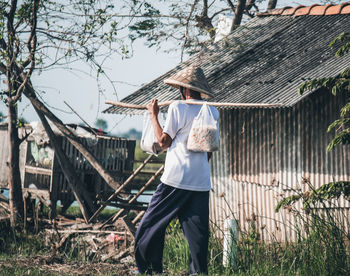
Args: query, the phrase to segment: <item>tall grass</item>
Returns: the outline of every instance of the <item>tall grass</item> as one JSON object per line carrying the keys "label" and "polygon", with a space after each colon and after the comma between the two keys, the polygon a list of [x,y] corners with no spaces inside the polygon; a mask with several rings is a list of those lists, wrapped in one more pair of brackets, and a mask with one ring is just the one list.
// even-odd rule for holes
{"label": "tall grass", "polygon": [[[333,275],[350,275],[350,236],[348,219],[343,212],[334,213],[331,208],[314,209],[308,213],[301,211],[294,210],[297,217],[298,224],[295,228],[297,240],[292,242],[280,242],[271,236],[272,241],[268,243],[262,242],[254,221],[250,225],[249,229],[239,229],[239,239],[234,242],[236,255],[233,264],[227,267],[222,266],[223,250],[222,239],[211,234],[209,242],[208,262],[209,266],[209,275]],[[189,254],[188,246],[178,222],[173,222],[168,229],[164,252],[164,263],[167,275],[179,275],[188,270]],[[218,229],[212,229],[212,233],[217,232]]]}
{"label": "tall grass", "polygon": [[10,227],[9,223],[8,221],[4,221],[0,223],[0,258],[3,258],[7,256],[15,255],[28,256],[34,253],[40,253],[44,251],[45,247],[43,244],[42,237],[38,235],[34,235],[29,233],[23,233],[25,232]]}

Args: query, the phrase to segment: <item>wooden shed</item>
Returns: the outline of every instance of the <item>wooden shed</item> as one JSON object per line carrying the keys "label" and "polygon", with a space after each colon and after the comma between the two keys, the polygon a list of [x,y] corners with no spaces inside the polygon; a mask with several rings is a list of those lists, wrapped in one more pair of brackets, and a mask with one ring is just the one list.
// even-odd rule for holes
{"label": "wooden shed", "polygon": [[[49,139],[41,124],[35,124],[27,125],[19,129],[20,137],[27,133],[31,133],[26,140],[23,141],[20,147],[20,166],[23,191],[24,195],[35,197],[39,198],[46,202],[48,206],[54,208],[59,200],[64,211],[74,202],[75,198],[59,165],[53,148],[51,147]],[[113,136],[106,135],[102,133],[96,135],[87,128],[72,124],[67,126],[78,136],[83,143],[117,182],[122,183],[133,172],[133,166],[135,146],[135,141]],[[56,134],[60,145],[68,160],[73,166],[83,186],[78,188],[89,194],[93,201],[94,205],[98,199],[105,199],[113,193],[114,189],[108,185],[76,148],[70,143],[66,137],[56,130]],[[7,188],[8,169],[6,164],[8,155],[8,145],[7,124],[0,124],[0,188]]]}
{"label": "wooden shed", "polygon": [[[296,239],[296,219],[294,214],[285,210],[275,213],[274,209],[279,201],[284,197],[309,190],[308,181],[316,188],[329,182],[339,180],[350,181],[350,145],[339,146],[334,150],[327,153],[326,148],[335,132],[327,133],[328,125],[339,117],[341,107],[348,101],[348,95],[342,94],[334,96],[328,91],[319,89],[302,95],[298,95],[298,87],[307,80],[321,77],[336,77],[350,65],[350,54],[336,59],[334,50],[330,49],[329,44],[337,35],[350,30],[350,3],[340,5],[330,5],[279,9],[260,14],[245,25],[238,28],[230,35],[156,79],[121,101],[126,103],[137,104],[145,104],[153,98],[163,101],[180,99],[178,92],[163,83],[165,79],[182,69],[194,63],[200,63],[216,98],[209,101],[237,103],[248,103],[257,104],[256,108],[220,108],[220,133],[221,141],[220,150],[214,153],[211,163],[212,190],[210,200],[210,215],[212,220],[223,229],[225,219],[236,219],[243,230],[249,228],[253,222],[262,240],[268,241],[274,239],[282,241]],[[341,197],[336,204],[330,206],[350,219],[350,203]],[[140,114],[141,111],[113,106],[105,111],[109,113]],[[278,104],[279,108],[258,108],[262,104]]]}

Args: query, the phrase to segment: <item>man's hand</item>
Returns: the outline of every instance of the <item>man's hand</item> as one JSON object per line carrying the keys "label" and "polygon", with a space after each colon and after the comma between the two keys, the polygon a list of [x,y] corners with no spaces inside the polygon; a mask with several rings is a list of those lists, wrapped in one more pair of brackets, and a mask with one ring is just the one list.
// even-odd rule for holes
{"label": "man's hand", "polygon": [[163,130],[160,124],[159,125],[158,116],[159,111],[158,100],[156,99],[152,99],[152,101],[147,105],[147,109],[149,113],[153,127],[154,127],[155,135],[158,141],[158,142],[162,149],[166,149],[166,148],[170,147],[171,143],[172,143],[172,139],[167,133],[163,133]]}
{"label": "man's hand", "polygon": [[149,113],[150,116],[153,117],[157,117],[159,112],[158,100],[156,99],[152,99],[150,103],[147,105],[147,109]]}

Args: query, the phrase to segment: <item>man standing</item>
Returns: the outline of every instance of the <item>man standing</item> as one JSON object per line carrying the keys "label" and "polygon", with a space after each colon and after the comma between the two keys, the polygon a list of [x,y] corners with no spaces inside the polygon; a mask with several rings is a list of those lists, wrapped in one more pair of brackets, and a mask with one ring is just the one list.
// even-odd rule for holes
{"label": "man standing", "polygon": [[[211,187],[210,178],[210,167],[208,161],[211,153],[201,152],[194,152],[187,150],[186,144],[193,120],[199,112],[201,105],[186,104],[184,101],[176,101],[169,106],[168,112],[164,128],[159,124],[158,117],[159,109],[157,100],[153,99],[147,107],[158,142],[163,149],[168,149],[165,162],[165,168],[159,184],[152,198],[148,208],[137,230],[135,238],[135,258],[139,273],[162,273],[162,260],[166,228],[172,219],[178,217],[188,243],[190,251],[190,265],[189,269],[191,275],[202,274],[207,274],[207,258],[209,231],[209,192]],[[179,89],[182,100],[189,101],[202,101],[202,98],[209,98],[213,96],[203,72],[199,67],[189,66],[164,82]],[[216,121],[219,116],[218,110],[210,106]]]}

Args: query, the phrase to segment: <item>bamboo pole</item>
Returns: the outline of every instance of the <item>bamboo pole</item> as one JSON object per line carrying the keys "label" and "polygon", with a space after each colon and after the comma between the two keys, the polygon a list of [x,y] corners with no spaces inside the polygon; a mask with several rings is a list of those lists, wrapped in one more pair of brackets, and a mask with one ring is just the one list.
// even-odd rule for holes
{"label": "bamboo pole", "polygon": [[[211,102],[199,101],[201,102],[195,101],[181,101],[187,104],[197,105],[201,105],[205,103],[208,105],[216,107],[267,107],[271,108],[276,107],[280,107],[281,105],[282,104],[277,104],[255,103],[240,103],[218,102]],[[107,101],[104,103],[109,104],[121,107],[135,109],[147,109],[147,105],[140,105],[121,102]],[[174,102],[176,101],[173,100],[171,101],[166,101],[157,103],[160,107],[169,105]]]}

